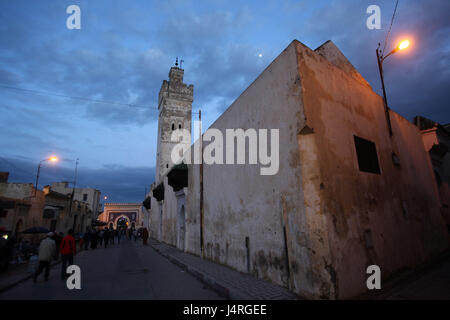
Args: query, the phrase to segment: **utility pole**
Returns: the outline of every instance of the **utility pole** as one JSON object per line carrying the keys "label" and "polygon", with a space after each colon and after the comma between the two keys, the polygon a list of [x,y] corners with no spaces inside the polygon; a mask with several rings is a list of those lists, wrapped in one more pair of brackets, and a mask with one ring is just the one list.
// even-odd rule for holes
{"label": "utility pole", "polygon": [[[73,186],[73,190],[71,195],[69,209],[69,217],[71,216],[72,208],[74,197],[75,190],[77,181],[77,169],[79,161],[78,157],[76,160],[75,174]],[[76,219],[74,218],[72,230],[76,231],[75,230]]]}
{"label": "utility pole", "polygon": [[199,110],[199,134],[200,154],[201,152],[200,159],[200,212],[200,241],[202,258],[204,258],[204,235],[203,231],[204,223],[204,205],[203,178],[203,152],[202,135],[201,114],[201,110]]}
{"label": "utility pole", "polygon": [[386,122],[387,120],[388,130],[391,137],[392,135],[392,128],[391,124],[389,107],[388,106],[386,93],[384,81],[383,69],[382,64],[384,59],[383,58],[380,53],[379,46],[376,51],[378,64],[381,81],[383,94],[383,99],[385,112]]}

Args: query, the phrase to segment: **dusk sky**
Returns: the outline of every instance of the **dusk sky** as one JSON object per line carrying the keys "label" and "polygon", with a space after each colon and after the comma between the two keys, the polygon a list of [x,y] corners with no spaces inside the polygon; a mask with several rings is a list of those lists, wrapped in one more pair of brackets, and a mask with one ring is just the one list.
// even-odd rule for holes
{"label": "dusk sky", "polygon": [[[38,162],[54,154],[63,159],[59,163],[42,165],[40,187],[55,181],[73,181],[75,161],[79,157],[78,187],[97,187],[114,202],[136,202],[144,200],[144,189],[153,183],[157,136],[157,98],[160,87],[177,57],[184,60],[185,83],[194,85],[193,111],[203,110],[203,128],[207,128],[295,38],[313,49],[331,39],[379,94],[381,89],[375,52],[378,42],[384,42],[389,27],[396,1],[358,0],[233,1],[227,0],[192,1],[96,0],[81,1],[69,0],[36,1],[2,0],[0,6],[0,171],[9,171],[11,182],[34,182]],[[407,37],[413,42],[410,49],[392,56],[385,63],[385,77],[389,106],[410,121],[415,115],[422,115],[443,124],[450,122],[449,102],[450,98],[450,0],[400,0],[386,51],[392,49],[400,38]],[[66,8],[73,3],[81,7],[81,30],[68,30]],[[369,30],[366,25],[368,5],[381,6],[381,30]],[[67,98],[66,96],[106,101],[102,103]]]}

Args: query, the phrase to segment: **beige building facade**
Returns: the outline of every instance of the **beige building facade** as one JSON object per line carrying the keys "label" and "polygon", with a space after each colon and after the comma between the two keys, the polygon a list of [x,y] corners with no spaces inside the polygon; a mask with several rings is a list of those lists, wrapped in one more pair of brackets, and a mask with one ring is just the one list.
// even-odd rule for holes
{"label": "beige building facade", "polygon": [[17,236],[23,231],[32,227],[43,227],[56,232],[61,232],[66,234],[69,229],[73,229],[75,233],[84,232],[91,223],[94,217],[90,204],[82,201],[74,200],[71,207],[70,194],[62,193],[55,191],[52,186],[46,186],[41,190],[36,190],[34,186],[30,183],[16,183],[8,182],[8,177],[7,173],[1,173],[2,178],[0,182],[0,227],[8,231]]}
{"label": "beige building facade", "polygon": [[[143,201],[149,203],[151,236],[186,251],[284,286],[303,297],[330,299],[353,297],[366,291],[367,267],[374,264],[380,266],[383,281],[399,270],[423,263],[447,248],[448,236],[440,208],[439,194],[431,162],[417,127],[393,111],[389,113],[393,134],[389,134],[382,98],[376,93],[331,41],[314,50],[294,40],[210,127],[224,132],[228,129],[279,129],[279,171],[274,175],[261,175],[259,164],[229,165],[225,164],[199,165],[185,160],[185,164],[173,166],[151,185],[151,197]],[[191,149],[208,147],[209,142],[196,141]]]}

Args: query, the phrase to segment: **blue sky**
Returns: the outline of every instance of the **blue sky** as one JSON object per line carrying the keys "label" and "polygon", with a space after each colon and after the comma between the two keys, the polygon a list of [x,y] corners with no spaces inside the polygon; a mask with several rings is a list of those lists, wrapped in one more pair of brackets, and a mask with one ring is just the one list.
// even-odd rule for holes
{"label": "blue sky", "polygon": [[[40,186],[55,180],[73,180],[75,159],[79,158],[79,185],[99,188],[114,201],[140,201],[154,177],[157,129],[157,96],[162,81],[178,56],[184,60],[185,82],[194,85],[194,110],[202,109],[205,129],[209,126],[292,40],[296,39],[314,49],[327,40],[332,39],[379,94],[380,88],[375,52],[376,44],[384,41],[396,0],[262,1],[190,1],[96,0],[10,1],[2,0],[0,6],[0,169],[11,172],[10,181],[33,182],[38,162],[53,153],[64,159],[58,164],[44,164]],[[449,102],[450,66],[450,2],[446,0],[400,0],[388,48],[393,48],[395,40],[405,35],[412,37],[413,45],[409,52],[392,56],[384,65],[390,107],[408,119],[420,114],[442,123],[450,122]],[[382,30],[368,30],[366,26],[366,8],[373,3],[381,7]],[[81,7],[81,30],[67,30],[66,25],[66,8],[73,3]],[[106,103],[96,103],[11,89],[16,88],[146,107],[142,108]]]}

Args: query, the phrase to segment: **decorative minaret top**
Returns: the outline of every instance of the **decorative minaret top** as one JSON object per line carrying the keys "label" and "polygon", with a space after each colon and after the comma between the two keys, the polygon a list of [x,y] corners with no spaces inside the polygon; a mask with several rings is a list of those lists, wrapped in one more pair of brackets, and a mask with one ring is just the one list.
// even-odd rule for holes
{"label": "decorative minaret top", "polygon": [[163,80],[159,95],[158,107],[159,111],[157,151],[156,180],[160,181],[164,175],[171,169],[174,164],[171,159],[171,154],[173,147],[177,144],[182,143],[189,147],[191,141],[171,141],[173,131],[180,129],[186,130],[191,134],[191,123],[193,94],[194,86],[183,83],[184,70],[178,67],[178,56],[174,65],[176,66],[171,67],[169,73],[169,80]]}
{"label": "decorative minaret top", "polygon": [[178,56],[176,60],[175,66],[170,68],[169,75],[169,80],[164,80],[160,90],[158,105],[161,110],[161,103],[163,98],[170,98],[174,99],[185,100],[191,102],[193,101],[193,85],[187,85],[183,83],[184,70],[178,67]]}

